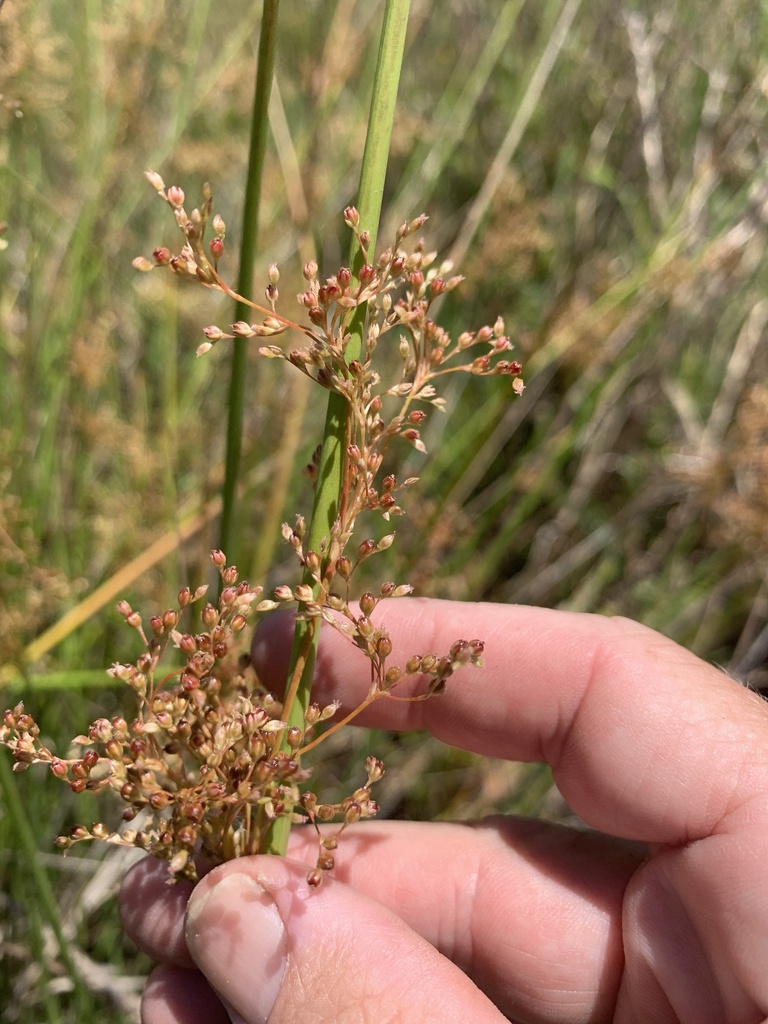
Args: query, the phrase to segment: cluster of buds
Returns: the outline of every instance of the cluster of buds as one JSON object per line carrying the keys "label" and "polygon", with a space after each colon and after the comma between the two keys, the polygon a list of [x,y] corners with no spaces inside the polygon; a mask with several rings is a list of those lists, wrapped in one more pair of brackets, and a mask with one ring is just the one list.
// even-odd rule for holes
{"label": "cluster of buds", "polygon": [[[252,327],[244,322],[234,325],[235,334],[226,336],[216,328],[207,328],[205,334],[210,339],[199,348],[198,355],[208,350],[221,337],[275,336],[291,328],[301,331],[301,326],[278,315],[274,308],[277,297],[276,280],[268,286],[267,293],[271,308],[258,305],[237,294],[219,273],[219,262],[225,252],[226,223],[219,214],[213,214],[211,189],[207,183],[203,186],[203,202],[188,214],[184,206],[186,193],[178,186],[167,187],[158,172],[146,171],[146,177],[158,195],[172,209],[178,228],[186,240],[177,254],[164,246],[154,248],[151,260],[141,256],[132,261],[133,268],[146,273],[158,267],[167,268],[176,275],[193,279],[208,288],[222,292],[264,314],[263,322]],[[210,224],[213,235],[206,246],[207,229]]]}
{"label": "cluster of buds", "polygon": [[[85,733],[72,739],[70,756],[60,756],[42,743],[39,726],[21,704],[3,713],[0,742],[12,750],[16,772],[42,762],[75,793],[112,791],[124,805],[121,828],[112,829],[102,822],[75,826],[56,842],[62,850],[87,839],[140,848],[168,863],[170,877],[197,880],[199,861],[212,865],[265,849],[267,833],[279,817],[288,817],[292,823],[311,822],[318,831],[319,855],[307,879],[314,886],[333,865],[333,853],[346,826],[377,814],[369,788],[384,775],[384,765],[372,756],[365,761],[366,781],[340,802],[322,803],[308,785],[312,772],[301,763],[302,756],[374,700],[388,695],[397,683],[408,676],[424,676],[429,682],[418,700],[441,690],[446,678],[460,665],[479,660],[482,644],[457,642],[447,656],[428,655],[411,658],[403,668],[384,666],[392,646],[385,633],[372,627],[369,617],[376,602],[366,594],[356,615],[339,599],[321,610],[354,644],[370,653],[379,681],[360,706],[339,722],[333,721],[340,705],[311,703],[305,712],[303,729],[283,721],[284,704],[260,688],[244,656],[237,657],[237,640],[254,612],[262,614],[290,601],[305,601],[304,587],[277,586],[271,598],[262,598],[262,589],[239,580],[236,566],[228,565],[222,551],[213,551],[210,556],[224,584],[217,604],[205,603],[200,612],[200,632],[181,632],[183,612],[204,599],[207,587],[180,590],[177,607],[150,617],[146,628],[139,613],[124,601],[117,606],[126,623],[140,636],[143,651],[133,664],[113,664],[108,673],[131,688],[137,704],[134,717],[97,718]],[[394,585],[382,587],[383,596],[399,596]],[[164,664],[174,650],[180,663],[173,667]],[[316,602],[306,606],[307,615],[321,612]],[[342,616],[329,616],[328,607],[337,607]]]}
{"label": "cluster of buds", "polygon": [[[186,214],[184,191],[148,171],[149,181],[172,211],[185,243],[177,255],[162,247],[133,263],[139,271],[163,267],[227,294],[262,314],[259,323],[237,322],[229,332],[209,326],[197,354],[209,351],[220,339],[275,336],[293,327],[306,339],[304,347],[284,350],[275,344],[260,348],[261,355],[285,360],[348,403],[347,445],[338,516],[317,551],[309,547],[303,518],[283,527],[283,537],[301,563],[302,583],[277,586],[269,597],[240,579],[221,551],[211,552],[223,586],[217,604],[203,604],[198,633],[181,631],[182,614],[205,597],[205,588],[180,590],[177,607],[151,617],[145,629],[141,616],[124,601],[117,607],[144,647],[134,664],[113,664],[109,674],[132,689],[137,705],[134,718],[100,718],[73,740],[73,756],[60,757],[41,742],[39,727],[21,705],[4,713],[0,742],[12,749],[17,772],[42,762],[74,792],[112,790],[125,805],[121,828],[79,825],[57,842],[63,849],[86,838],[139,847],[167,862],[171,876],[196,880],[199,857],[210,865],[265,850],[275,821],[308,822],[317,830],[320,854],[307,879],[315,886],[332,865],[340,834],[350,825],[377,812],[369,791],[385,770],[376,757],[367,758],[365,783],[341,801],[320,803],[303,756],[378,699],[424,700],[442,692],[450,676],[463,665],[481,665],[482,641],[457,640],[446,653],[415,654],[402,663],[392,664],[393,640],[375,616],[380,601],[409,595],[411,586],[388,581],[352,600],[351,583],[360,564],[392,546],[394,534],[356,540],[356,522],[361,513],[375,510],[387,521],[402,514],[401,495],[417,478],[399,479],[381,469],[390,443],[398,437],[423,453],[421,430],[429,406],[444,407],[434,383],[450,372],[509,376],[513,393],[522,393],[521,364],[507,357],[513,347],[501,320],[453,338],[430,316],[432,303],[462,282],[420,239],[405,246],[424,227],[424,215],[401,225],[392,244],[376,259],[354,206],[343,212],[360,256],[355,274],[346,266],[322,280],[314,260],[304,265],[305,288],[297,298],[309,324],[299,325],[277,313],[279,270],[269,266],[265,307],[236,294],[218,273],[226,236],[226,224],[213,210],[210,188],[206,185],[201,206]],[[299,676],[289,679],[282,698],[262,691],[245,656],[237,657],[237,640],[252,616],[289,604],[308,625],[304,639],[309,643],[323,621],[338,632],[370,662],[370,685],[360,704],[338,718],[339,705],[310,703],[299,725],[293,714]],[[407,696],[394,693],[408,679]],[[176,651],[176,667],[164,664]],[[208,226],[214,234],[205,247]]]}
{"label": "cluster of buds", "polygon": [[[177,255],[164,247],[155,248],[152,261],[138,256],[132,263],[137,270],[149,271],[159,266],[195,279],[206,286],[223,292],[262,314],[259,323],[236,322],[227,332],[214,324],[203,329],[205,340],[197,349],[198,356],[207,353],[222,339],[276,336],[294,328],[308,340],[307,346],[286,351],[274,344],[258,349],[262,356],[287,360],[328,389],[345,395],[353,409],[367,409],[371,402],[388,396],[405,400],[398,432],[413,444],[418,440],[418,429],[404,423],[410,405],[418,401],[443,407],[432,382],[447,373],[464,372],[479,376],[502,375],[512,377],[512,390],[519,395],[524,389],[521,362],[507,357],[513,348],[501,318],[475,331],[464,332],[454,339],[429,316],[432,303],[458,286],[464,278],[453,274],[449,260],[438,265],[436,252],[428,252],[421,237],[407,250],[404,243],[419,232],[428,218],[423,214],[399,226],[393,243],[376,258],[369,253],[370,235],[360,228],[358,210],[350,206],[344,210],[344,220],[355,236],[363,262],[354,274],[349,267],[340,267],[335,274],[321,280],[317,263],[313,259],[304,266],[306,288],[296,297],[310,324],[299,324],[277,312],[279,269],[272,263],[269,268],[265,295],[268,306],[260,305],[236,293],[219,274],[218,263],[224,251],[225,223],[213,210],[210,186],[204,185],[202,205],[187,215],[183,205],[186,195],[177,185],[166,188],[159,174],[148,170],[147,177],[159,196],[170,206],[186,242]],[[371,358],[383,335],[394,330],[398,331],[399,372],[396,380],[383,385],[378,372],[371,368]],[[363,349],[358,358],[349,359],[349,315],[360,309],[364,311]],[[205,252],[206,227],[210,223],[214,233]]]}

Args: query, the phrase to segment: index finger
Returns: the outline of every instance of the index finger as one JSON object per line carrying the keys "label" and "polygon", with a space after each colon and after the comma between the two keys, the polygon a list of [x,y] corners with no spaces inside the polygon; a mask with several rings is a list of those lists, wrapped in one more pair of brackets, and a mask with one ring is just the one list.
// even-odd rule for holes
{"label": "index finger", "polygon": [[[378,699],[357,719],[361,725],[394,730],[426,729],[443,742],[493,757],[550,763],[560,790],[575,812],[587,823],[610,834],[651,843],[687,842],[711,834],[723,817],[758,792],[768,792],[768,709],[759,697],[666,638],[629,620],[527,607],[409,598],[380,604],[375,621],[388,627],[394,651],[388,664],[403,664],[411,654],[444,653],[457,638],[479,638],[485,641],[484,668],[466,668],[448,681],[446,693],[418,703]],[[369,689],[368,665],[363,655],[335,630],[324,627],[318,655],[316,700],[340,699],[345,711],[360,705]],[[253,649],[254,664],[267,684],[279,689],[287,666],[286,637],[269,627],[258,632]]]}

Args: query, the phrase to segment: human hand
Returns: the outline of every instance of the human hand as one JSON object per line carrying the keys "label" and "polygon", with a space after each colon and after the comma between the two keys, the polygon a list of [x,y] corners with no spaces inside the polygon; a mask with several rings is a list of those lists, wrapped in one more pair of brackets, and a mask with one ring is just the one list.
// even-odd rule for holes
{"label": "human hand", "polygon": [[[383,603],[380,617],[394,637],[395,656],[447,648],[458,634],[485,639],[485,667],[451,679],[444,695],[418,704],[378,700],[359,718],[360,724],[398,730],[425,728],[444,742],[494,757],[549,763],[565,800],[595,832],[578,832],[540,822],[498,818],[475,824],[372,822],[346,831],[333,877],[309,892],[305,864],[315,862],[316,840],[309,830],[293,830],[290,858],[247,857],[216,868],[196,886],[166,886],[164,866],[147,858],[128,874],[121,894],[124,924],[137,943],[162,962],[149,980],[143,1003],[144,1024],[185,1024],[234,1020],[268,1024],[374,1022],[615,1022],[621,1024],[755,1024],[768,1018],[768,708],[761,699],[665,638],[630,621],[520,607],[419,600]],[[368,690],[367,671],[338,635],[327,630],[318,657],[319,686],[353,708]],[[253,655],[266,682],[278,688],[289,638],[258,636]]]}

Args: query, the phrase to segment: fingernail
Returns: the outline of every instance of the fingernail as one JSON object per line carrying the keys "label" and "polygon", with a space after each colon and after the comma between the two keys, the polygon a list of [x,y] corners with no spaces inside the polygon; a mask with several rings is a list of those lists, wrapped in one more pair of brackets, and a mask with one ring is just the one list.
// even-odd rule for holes
{"label": "fingernail", "polygon": [[278,994],[286,964],[286,939],[284,927],[276,906],[269,894],[248,875],[233,871],[197,897],[192,896],[187,914],[186,939],[192,957],[229,1008],[231,1018],[241,1017],[250,1024],[266,1024]]}

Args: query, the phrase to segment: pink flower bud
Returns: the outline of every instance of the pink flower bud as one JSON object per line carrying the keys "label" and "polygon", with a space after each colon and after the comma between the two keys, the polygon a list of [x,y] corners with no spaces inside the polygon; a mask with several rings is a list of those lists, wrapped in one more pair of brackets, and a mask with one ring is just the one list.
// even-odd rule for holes
{"label": "pink flower bud", "polygon": [[149,182],[156,191],[161,192],[164,190],[164,183],[162,178],[158,173],[151,170],[147,170],[145,175]]}
{"label": "pink flower bud", "polygon": [[185,193],[179,186],[170,186],[167,191],[167,198],[170,205],[177,209],[182,208],[185,198]]}

